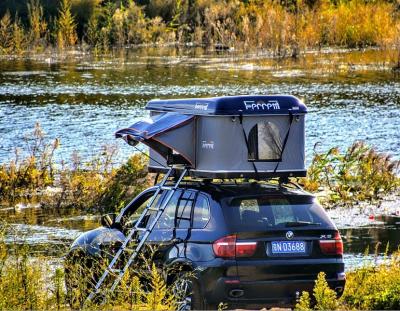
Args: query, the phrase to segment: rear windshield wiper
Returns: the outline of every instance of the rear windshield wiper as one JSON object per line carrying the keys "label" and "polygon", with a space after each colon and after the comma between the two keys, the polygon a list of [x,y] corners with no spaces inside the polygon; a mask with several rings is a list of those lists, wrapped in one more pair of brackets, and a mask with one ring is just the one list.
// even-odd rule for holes
{"label": "rear windshield wiper", "polygon": [[294,221],[292,222],[286,222],[283,224],[287,227],[293,227],[310,226],[320,226],[321,224],[322,223],[318,223],[303,221]]}

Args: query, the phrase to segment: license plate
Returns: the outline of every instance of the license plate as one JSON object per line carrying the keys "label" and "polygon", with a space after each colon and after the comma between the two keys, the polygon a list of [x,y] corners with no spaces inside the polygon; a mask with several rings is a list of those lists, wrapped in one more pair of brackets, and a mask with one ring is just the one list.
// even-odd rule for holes
{"label": "license plate", "polygon": [[271,250],[272,254],[305,254],[306,252],[306,242],[304,241],[275,241],[271,242]]}

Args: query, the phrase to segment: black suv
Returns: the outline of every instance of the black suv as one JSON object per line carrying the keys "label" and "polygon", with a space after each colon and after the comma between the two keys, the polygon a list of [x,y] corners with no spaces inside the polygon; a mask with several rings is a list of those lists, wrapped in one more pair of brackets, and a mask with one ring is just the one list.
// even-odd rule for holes
{"label": "black suv", "polygon": [[[293,306],[302,291],[312,291],[317,274],[321,271],[325,272],[328,283],[341,296],[345,283],[345,278],[343,258],[343,244],[338,230],[313,196],[300,189],[260,183],[239,183],[183,182],[171,199],[146,243],[159,245],[158,256],[160,269],[163,269],[166,281],[171,284],[187,272],[191,274],[189,288],[182,302],[185,309],[215,309],[221,301],[231,308],[257,308],[277,306]],[[72,245],[67,258],[82,260],[84,254],[86,261],[102,255],[104,250],[109,250],[123,240],[127,230],[133,226],[140,213],[158,187],[152,187],[141,193],[116,217],[112,223],[82,234]],[[168,191],[167,190],[158,195],[157,204],[161,204]],[[71,292],[70,274],[67,269],[67,291]],[[141,225],[149,224],[154,214],[150,214]]]}

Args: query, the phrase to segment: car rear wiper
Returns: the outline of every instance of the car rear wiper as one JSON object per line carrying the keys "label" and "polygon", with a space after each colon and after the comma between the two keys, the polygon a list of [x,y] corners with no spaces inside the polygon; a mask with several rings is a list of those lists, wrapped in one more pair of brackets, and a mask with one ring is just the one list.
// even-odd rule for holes
{"label": "car rear wiper", "polygon": [[287,227],[293,227],[310,226],[320,226],[321,224],[322,223],[318,223],[303,221],[293,221],[291,222],[286,222],[283,224]]}

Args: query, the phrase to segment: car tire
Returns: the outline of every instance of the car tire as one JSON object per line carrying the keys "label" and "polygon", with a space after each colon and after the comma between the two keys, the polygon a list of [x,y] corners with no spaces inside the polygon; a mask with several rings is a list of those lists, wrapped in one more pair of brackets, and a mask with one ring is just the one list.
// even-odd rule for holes
{"label": "car tire", "polygon": [[192,272],[188,271],[189,272],[182,272],[175,276],[174,280],[172,284],[172,290],[174,295],[177,300],[177,310],[181,311],[198,310],[215,310],[212,305],[206,303],[206,302],[202,296],[199,283],[194,276]]}

